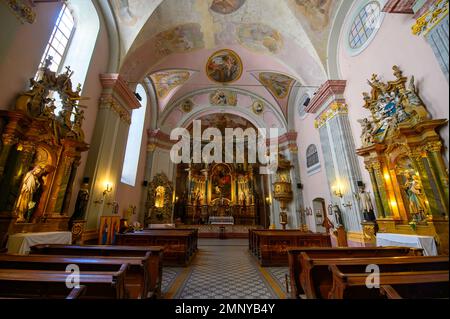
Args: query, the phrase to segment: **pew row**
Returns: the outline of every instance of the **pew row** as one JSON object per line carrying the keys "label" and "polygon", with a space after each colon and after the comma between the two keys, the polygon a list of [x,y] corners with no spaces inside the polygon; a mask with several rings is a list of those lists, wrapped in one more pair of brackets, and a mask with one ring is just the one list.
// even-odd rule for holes
{"label": "pew row", "polygon": [[160,246],[164,247],[164,253],[163,264],[164,266],[187,267],[195,256],[196,252],[196,245],[198,233],[193,231],[175,230],[167,229],[169,230],[147,230],[140,232],[122,234],[118,234],[116,240],[117,246]]}
{"label": "pew row", "polygon": [[288,266],[288,249],[295,247],[331,247],[331,240],[329,235],[309,233],[296,230],[288,230],[284,231],[280,230],[251,230],[249,233],[249,248],[252,253],[258,260],[262,267],[284,267]]}
{"label": "pew row", "polygon": [[76,265],[81,272],[117,272],[124,263],[128,265],[125,282],[130,299],[143,299],[156,297],[156,287],[150,286],[150,277],[151,275],[149,271],[150,252],[144,257],[80,257],[33,255],[29,256],[3,255],[0,256],[0,269],[42,270],[57,271],[66,271],[70,265]]}
{"label": "pew row", "polygon": [[[380,273],[380,284],[384,286],[387,285],[392,287],[397,291],[401,289],[407,290],[409,294],[408,299],[449,299],[449,270],[431,270],[429,271],[384,272]],[[333,287],[329,295],[329,299],[378,299],[383,297],[383,293],[377,288],[367,289],[367,273],[346,273],[341,266],[333,265],[329,267],[333,275]]]}
{"label": "pew row", "polygon": [[87,245],[83,246],[71,245],[45,244],[41,245],[31,246],[30,255],[55,255],[59,256],[96,257],[124,258],[125,263],[128,258],[134,258],[132,257],[143,258],[148,256],[147,268],[148,286],[147,292],[153,293],[154,297],[158,299],[161,295],[161,290],[163,266],[162,262],[163,258],[163,247],[153,246],[152,247],[148,246],[143,247],[137,246],[130,247],[126,246],[107,246]]}
{"label": "pew row", "polygon": [[86,286],[81,286],[77,288],[73,288],[69,295],[65,298],[68,300],[72,300],[81,299],[81,297],[85,295],[86,291]]}
{"label": "pew row", "polygon": [[385,257],[408,256],[423,256],[423,249],[399,247],[368,247],[346,248],[317,248],[306,247],[302,248],[292,248],[288,249],[288,260],[290,277],[291,297],[293,299],[299,299],[300,295],[304,294],[304,289],[302,288],[301,277],[302,272],[301,261],[302,253],[306,253],[313,258],[349,258],[372,257]]}
{"label": "pew row", "polygon": [[[339,296],[343,295],[339,289],[344,286],[340,283],[345,283],[346,277],[336,286],[335,277],[331,269],[338,266],[339,271],[346,275],[351,274],[363,274],[364,278],[364,287],[358,291],[354,297],[369,298],[373,298],[380,295],[379,291],[374,293],[373,290],[366,288],[366,281],[374,267],[382,273],[400,273],[422,271],[444,271],[449,269],[447,257],[434,257],[412,256],[391,257],[331,258],[312,258],[306,253],[302,253],[302,259],[300,281],[306,295],[307,299],[327,299],[333,296]],[[338,293],[333,293],[336,287]]]}
{"label": "pew row", "polygon": [[[67,287],[67,282],[70,282],[69,273],[58,271],[28,270],[4,269],[0,269],[0,298],[29,299],[60,299],[65,298],[73,292],[72,289]],[[125,299],[127,296],[125,285],[125,276],[128,265],[123,265],[118,272],[87,272],[79,274],[80,283],[86,287],[85,294],[78,296],[84,299]]]}
{"label": "pew row", "polygon": [[198,229],[190,228],[183,229],[181,228],[147,228],[142,231],[144,232],[161,231],[166,231],[168,230],[173,231],[186,232],[190,232],[190,242],[191,240],[190,246],[192,246],[193,251],[196,252],[198,251],[198,245],[199,231]]}

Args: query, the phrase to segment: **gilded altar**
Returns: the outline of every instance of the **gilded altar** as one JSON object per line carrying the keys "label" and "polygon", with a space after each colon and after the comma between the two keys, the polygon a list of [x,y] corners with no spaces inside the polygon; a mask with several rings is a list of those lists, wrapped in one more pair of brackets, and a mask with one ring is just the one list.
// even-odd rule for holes
{"label": "gilded altar", "polygon": [[187,185],[183,185],[182,189],[186,189],[184,197],[179,191],[179,197],[186,209],[184,221],[190,224],[199,224],[208,223],[211,217],[233,217],[236,225],[257,225],[257,219],[253,166],[249,164],[214,164],[212,165],[200,164],[198,165],[191,165],[185,170],[187,173],[186,179]]}
{"label": "gilded altar", "polygon": [[147,214],[145,220],[145,225],[154,224],[172,224],[173,222],[174,189],[173,185],[169,180],[165,174],[157,174],[153,179],[149,186],[149,189],[147,195],[146,208]]}
{"label": "gilded altar", "polygon": [[381,82],[377,75],[373,75],[369,84],[372,88],[371,93],[364,93],[365,108],[371,112],[371,117],[360,121],[363,131],[361,136],[363,147],[356,152],[364,158],[366,167],[370,174],[378,213],[377,223],[381,233],[392,233],[426,235],[435,237],[442,253],[448,254],[448,172],[442,155],[443,147],[438,129],[448,124],[448,120],[432,119],[418,93],[414,77],[408,79],[398,67],[393,67],[395,79],[386,83]]}
{"label": "gilded altar", "polygon": [[69,208],[73,185],[82,152],[88,151],[88,146],[85,142],[82,126],[84,115],[83,106],[78,103],[84,99],[80,97],[81,89],[80,85],[74,90],[72,86],[71,78],[73,71],[68,67],[64,73],[58,74],[50,70],[51,59],[47,59],[35,78],[30,80],[30,89],[17,97],[15,106],[9,111],[0,111],[1,122],[0,167],[0,188],[3,192],[0,196],[0,236],[22,232],[59,231],[68,231]]}

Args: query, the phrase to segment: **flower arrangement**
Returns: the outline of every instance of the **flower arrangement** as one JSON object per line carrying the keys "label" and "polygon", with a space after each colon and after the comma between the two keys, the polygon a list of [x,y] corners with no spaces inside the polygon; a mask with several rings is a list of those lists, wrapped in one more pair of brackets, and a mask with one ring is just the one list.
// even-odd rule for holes
{"label": "flower arrangement", "polygon": [[411,221],[409,224],[409,225],[412,229],[414,231],[418,230],[417,229],[417,222],[415,221]]}

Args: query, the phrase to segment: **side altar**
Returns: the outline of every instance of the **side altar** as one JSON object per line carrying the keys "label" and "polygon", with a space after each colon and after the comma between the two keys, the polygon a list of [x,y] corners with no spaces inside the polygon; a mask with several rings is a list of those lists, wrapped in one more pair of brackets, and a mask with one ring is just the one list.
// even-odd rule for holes
{"label": "side altar", "polygon": [[18,97],[15,105],[8,111],[0,111],[0,131],[1,135],[0,152],[0,240],[11,234],[27,232],[40,232],[67,231],[69,219],[68,212],[74,182],[82,153],[88,150],[82,127],[84,116],[83,106],[78,103],[84,99],[80,96],[81,84],[74,91],[71,79],[73,73],[68,66],[63,74],[57,74],[49,69],[52,63],[49,57],[34,79],[30,79],[30,89]]}
{"label": "side altar", "polygon": [[438,130],[449,123],[444,119],[432,119],[418,92],[414,77],[408,79],[398,67],[393,67],[395,79],[386,83],[382,82],[375,74],[369,83],[372,88],[371,93],[364,93],[365,106],[371,113],[371,117],[360,121],[363,128],[362,139],[362,148],[356,152],[364,158],[365,165],[370,174],[378,215],[376,223],[363,225],[367,239],[375,241],[375,232],[384,233],[435,237],[440,254],[449,254],[448,228],[449,200],[448,171],[443,158],[443,145]]}

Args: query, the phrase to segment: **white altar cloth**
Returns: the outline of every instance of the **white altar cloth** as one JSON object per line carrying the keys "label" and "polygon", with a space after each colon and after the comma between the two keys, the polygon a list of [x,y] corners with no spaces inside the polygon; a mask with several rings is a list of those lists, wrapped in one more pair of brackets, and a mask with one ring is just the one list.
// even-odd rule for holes
{"label": "white altar cloth", "polygon": [[9,236],[8,243],[8,253],[11,254],[27,255],[30,251],[30,248],[35,245],[42,244],[63,244],[68,245],[72,244],[72,232],[43,232],[41,233],[22,233],[16,234]]}
{"label": "white altar cloth", "polygon": [[377,246],[380,247],[398,246],[400,247],[423,248],[425,256],[437,256],[438,252],[436,242],[434,238],[430,236],[405,235],[397,234],[383,233],[379,233],[377,236]]}

